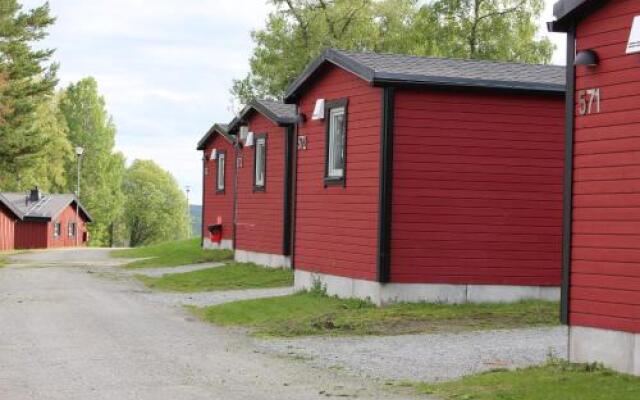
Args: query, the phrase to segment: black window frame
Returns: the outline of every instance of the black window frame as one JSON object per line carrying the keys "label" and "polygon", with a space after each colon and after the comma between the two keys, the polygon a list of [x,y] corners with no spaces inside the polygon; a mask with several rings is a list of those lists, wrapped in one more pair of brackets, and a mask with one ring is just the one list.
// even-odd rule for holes
{"label": "black window frame", "polygon": [[[227,165],[226,150],[218,150],[216,160],[215,158],[216,163],[215,178],[215,194],[224,194],[226,187],[226,171]],[[220,171],[220,164],[221,154],[224,161],[222,180],[223,187],[220,190],[219,180],[220,174],[219,169]]]}
{"label": "black window frame", "polygon": [[[324,181],[325,187],[330,186],[337,185],[346,186],[347,159],[347,139],[348,117],[348,98],[343,98],[325,102],[325,162]],[[344,108],[343,129],[343,135],[342,142],[344,155],[343,156],[343,172],[341,177],[335,177],[329,176],[329,163],[330,141],[331,134],[330,130],[331,126],[331,110],[340,108]]]}
{"label": "black window frame", "polygon": [[[265,133],[255,135],[254,152],[253,175],[253,192],[266,192],[267,180],[267,156],[268,152],[267,147],[267,139],[268,135]],[[264,140],[264,171],[263,169],[264,176],[264,180],[262,185],[257,185],[256,179],[257,177],[257,165],[258,143],[259,140]]]}

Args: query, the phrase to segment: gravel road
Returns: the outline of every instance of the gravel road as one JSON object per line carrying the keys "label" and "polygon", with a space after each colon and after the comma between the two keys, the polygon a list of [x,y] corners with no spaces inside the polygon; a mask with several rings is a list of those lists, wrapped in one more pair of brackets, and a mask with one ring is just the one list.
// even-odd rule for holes
{"label": "gravel road", "polygon": [[21,265],[0,268],[0,399],[5,400],[105,400],[278,399],[325,399],[336,395],[369,399],[392,399],[409,397],[389,393],[367,380],[257,351],[253,339],[237,333],[199,322],[181,309],[149,299],[139,285],[126,275],[121,279],[106,279],[95,271],[115,272],[107,251],[91,250],[67,250],[31,253],[12,257],[12,261]]}
{"label": "gravel road", "polygon": [[235,290],[231,291],[216,291],[208,292],[186,293],[149,292],[144,295],[148,300],[163,304],[176,306],[191,305],[201,307],[210,306],[240,300],[282,296],[288,295],[294,293],[293,287],[286,287],[282,288],[260,289]]}
{"label": "gravel road", "polygon": [[205,269],[214,268],[223,266],[226,263],[215,262],[217,263],[205,263],[173,267],[151,268],[146,268],[127,270],[126,272],[131,275],[137,275],[135,274],[144,275],[150,277],[160,277],[166,274],[184,273],[189,272],[197,271]]}
{"label": "gravel road", "polygon": [[284,340],[256,340],[256,345],[265,351],[307,359],[310,365],[327,368],[341,367],[357,376],[402,380],[434,382],[453,379],[463,376],[497,368],[515,368],[543,363],[550,352],[556,356],[563,357],[567,355],[567,331],[565,327],[515,330],[502,330],[453,334],[409,335],[382,337],[349,337],[345,338],[327,337],[318,337]]}

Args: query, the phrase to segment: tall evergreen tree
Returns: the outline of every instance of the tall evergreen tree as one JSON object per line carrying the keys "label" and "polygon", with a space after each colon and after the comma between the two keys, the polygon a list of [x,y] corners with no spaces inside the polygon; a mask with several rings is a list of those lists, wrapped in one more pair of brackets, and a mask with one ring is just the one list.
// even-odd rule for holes
{"label": "tall evergreen tree", "polygon": [[[81,146],[84,150],[80,179],[81,183],[80,199],[93,215],[95,221],[89,228],[93,245],[107,245],[112,243],[113,224],[120,218],[123,212],[124,196],[121,189],[124,170],[124,156],[114,152],[116,129],[111,117],[107,113],[104,99],[99,95],[97,82],[92,78],[86,78],[68,86],[64,91],[60,103],[60,107],[69,129],[68,137],[73,147]],[[76,192],[77,172],[77,161],[74,157],[67,165],[68,190]]]}
{"label": "tall evergreen tree", "polygon": [[5,190],[14,189],[23,189],[25,184],[21,180],[21,175],[30,175],[29,171],[39,159],[43,148],[49,144],[49,138],[37,125],[38,111],[52,96],[57,83],[56,76],[57,66],[49,62],[54,50],[46,49],[36,50],[33,45],[46,37],[48,28],[54,23],[54,18],[50,16],[49,3],[25,12],[16,0],[0,0],[0,171],[4,171],[0,176],[0,188]]}

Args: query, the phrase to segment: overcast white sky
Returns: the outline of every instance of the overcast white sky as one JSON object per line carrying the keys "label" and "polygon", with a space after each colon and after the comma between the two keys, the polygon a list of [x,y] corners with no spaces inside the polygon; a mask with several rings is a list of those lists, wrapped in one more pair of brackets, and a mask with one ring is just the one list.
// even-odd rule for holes
{"label": "overcast white sky", "polygon": [[[252,48],[250,30],[262,27],[269,9],[264,0],[49,0],[53,14],[58,18],[45,45],[57,49],[55,58],[61,65],[59,76],[62,86],[86,76],[95,76],[118,129],[117,147],[131,161],[137,158],[154,160],[176,177],[183,188],[187,185],[192,187],[191,204],[201,204],[201,155],[194,149],[198,140],[214,122],[228,122],[232,116],[229,91],[232,79],[244,76],[248,69],[248,61]],[[551,38],[557,46],[554,63],[564,64],[564,35],[553,34]],[[546,0],[547,8],[540,23],[542,35],[547,35],[544,22],[552,19],[551,8],[555,0]],[[40,5],[45,0],[21,0],[25,8]]]}

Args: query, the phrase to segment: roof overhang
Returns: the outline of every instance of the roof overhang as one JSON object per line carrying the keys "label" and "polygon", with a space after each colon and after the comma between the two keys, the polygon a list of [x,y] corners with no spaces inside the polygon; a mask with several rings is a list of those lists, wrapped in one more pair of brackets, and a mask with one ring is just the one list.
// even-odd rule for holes
{"label": "roof overhang", "polygon": [[220,135],[228,141],[233,144],[234,142],[234,138],[228,134],[228,130],[219,123],[215,123],[205,134],[200,140],[197,145],[197,150],[204,150],[206,145],[206,144],[213,135],[218,134]]}
{"label": "roof overhang", "polygon": [[371,68],[355,61],[346,55],[332,49],[328,49],[308,66],[305,70],[287,89],[284,98],[286,103],[294,102],[302,90],[324,65],[331,64],[352,73],[373,86],[414,86],[457,87],[483,89],[521,91],[531,91],[561,94],[565,94],[565,85],[559,84],[553,84],[501,81],[435,76],[403,74],[384,72],[377,72]]}
{"label": "roof overhang", "polygon": [[18,219],[23,219],[23,217],[20,211],[14,207],[12,203],[8,201],[5,197],[0,194],[0,204],[6,208],[10,213]]}
{"label": "roof overhang", "polygon": [[260,100],[254,99],[245,106],[238,116],[233,119],[229,124],[228,131],[231,132],[235,131],[241,125],[247,122],[248,119],[252,113],[256,112],[262,115],[278,126],[284,127],[293,125],[299,122],[297,117],[287,117],[278,115],[261,103]]}
{"label": "roof overhang", "polygon": [[557,20],[547,23],[548,30],[552,32],[567,32],[576,20],[583,18],[587,15],[608,2],[608,0],[560,0],[554,4],[553,10],[553,14],[556,19]]}

